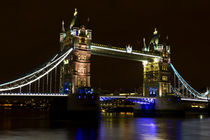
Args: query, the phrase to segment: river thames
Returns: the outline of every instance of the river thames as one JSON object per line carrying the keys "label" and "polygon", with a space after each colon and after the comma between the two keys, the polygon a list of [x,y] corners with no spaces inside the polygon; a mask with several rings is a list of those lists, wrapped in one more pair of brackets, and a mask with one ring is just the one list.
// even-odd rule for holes
{"label": "river thames", "polygon": [[184,139],[197,140],[206,140],[210,138],[210,118],[204,115],[191,115],[183,117],[176,118],[172,117],[134,117],[133,113],[125,112],[119,113],[103,113],[99,120],[87,120],[84,115],[83,120],[59,119],[49,119],[49,115],[43,114],[30,113],[27,115],[21,115],[21,113],[17,115],[5,114],[0,116],[0,139],[7,140],[75,140],[110,140],[114,139],[127,140],[174,140],[172,139],[180,140]]}

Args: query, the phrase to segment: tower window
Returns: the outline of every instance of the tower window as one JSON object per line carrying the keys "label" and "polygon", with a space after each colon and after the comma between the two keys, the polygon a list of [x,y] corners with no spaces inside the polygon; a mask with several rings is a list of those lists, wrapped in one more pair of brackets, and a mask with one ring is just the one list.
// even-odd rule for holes
{"label": "tower window", "polygon": [[165,81],[169,80],[168,79],[168,77],[166,76],[162,76],[162,80]]}

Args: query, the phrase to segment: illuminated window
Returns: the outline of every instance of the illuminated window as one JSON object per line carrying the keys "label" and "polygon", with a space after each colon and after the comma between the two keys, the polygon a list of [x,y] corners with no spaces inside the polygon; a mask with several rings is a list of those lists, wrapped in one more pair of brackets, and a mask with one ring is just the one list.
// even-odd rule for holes
{"label": "illuminated window", "polygon": [[163,87],[163,93],[168,93],[169,92],[169,88],[167,84],[164,84]]}
{"label": "illuminated window", "polygon": [[64,64],[68,64],[69,62],[69,60],[67,58],[65,61],[64,59]]}
{"label": "illuminated window", "polygon": [[168,79],[168,77],[166,76],[162,76],[162,80],[165,81],[169,80]]}
{"label": "illuminated window", "polygon": [[163,65],[162,68],[162,70],[168,70],[167,66]]}
{"label": "illuminated window", "polygon": [[86,72],[86,68],[80,68],[79,67],[78,72],[81,73],[85,74]]}
{"label": "illuminated window", "polygon": [[80,86],[81,82],[82,81],[78,80],[78,86]]}

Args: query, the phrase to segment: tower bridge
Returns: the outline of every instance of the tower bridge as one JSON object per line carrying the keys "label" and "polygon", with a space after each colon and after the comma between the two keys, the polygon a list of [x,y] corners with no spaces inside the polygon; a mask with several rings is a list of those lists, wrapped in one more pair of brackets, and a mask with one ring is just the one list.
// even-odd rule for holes
{"label": "tower bridge", "polygon": [[[60,34],[60,52],[53,57],[49,62],[36,70],[18,79],[6,83],[0,84],[0,97],[11,96],[42,96],[69,97],[69,106],[75,106],[71,104],[77,104],[74,100],[81,99],[86,99],[88,95],[88,100],[95,100],[97,95],[93,92],[90,81],[91,75],[90,76],[91,68],[90,70],[91,60],[90,62],[91,55],[96,55],[117,58],[129,60],[138,61],[143,65],[143,99],[139,97],[132,97],[132,99],[144,101],[148,101],[147,98],[164,97],[170,95],[177,96],[186,101],[201,101],[208,102],[208,91],[206,94],[200,93],[191,87],[181,76],[172,64],[170,58],[170,46],[167,39],[161,42],[160,37],[157,30],[155,29],[151,40],[148,45],[145,43],[145,39],[143,39],[144,46],[142,50],[133,50],[132,46],[129,45],[124,48],[122,47],[117,47],[109,45],[104,45],[91,42],[92,40],[92,30],[87,28],[83,25],[77,25],[77,11],[75,11],[73,19],[68,29],[64,29],[64,22],[62,22],[62,31]],[[171,68],[175,77],[171,77]],[[106,99],[111,99],[111,97],[106,97]]]}

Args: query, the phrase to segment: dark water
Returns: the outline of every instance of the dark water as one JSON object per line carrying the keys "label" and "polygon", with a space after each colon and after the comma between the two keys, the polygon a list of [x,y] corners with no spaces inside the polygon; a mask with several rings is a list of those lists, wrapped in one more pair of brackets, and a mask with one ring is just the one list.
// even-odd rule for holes
{"label": "dark water", "polygon": [[154,140],[175,139],[182,140],[180,139],[201,140],[210,140],[210,118],[200,115],[193,117],[169,118],[154,118],[138,117],[134,117],[132,113],[110,113],[102,114],[101,119],[97,120],[86,120],[85,115],[83,120],[51,120],[43,114],[35,113],[36,115],[29,113],[30,114],[20,114],[16,115],[14,114],[0,115],[0,139],[5,140],[75,140],[73,139],[80,140],[141,140]]}

